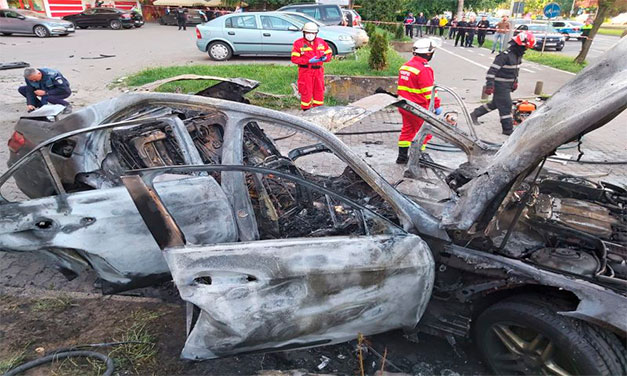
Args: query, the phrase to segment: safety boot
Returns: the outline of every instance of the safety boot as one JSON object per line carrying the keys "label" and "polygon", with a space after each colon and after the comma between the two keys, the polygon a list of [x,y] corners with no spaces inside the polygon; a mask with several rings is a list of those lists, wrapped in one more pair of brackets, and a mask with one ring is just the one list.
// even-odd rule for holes
{"label": "safety boot", "polygon": [[479,126],[480,124],[477,115],[476,116],[475,111],[472,111],[470,114],[471,119],[473,123],[475,126]]}
{"label": "safety boot", "polygon": [[508,135],[511,135],[513,133],[513,129],[511,128],[507,128],[509,129],[502,129],[502,134],[510,136]]}
{"label": "safety boot", "polygon": [[409,147],[399,147],[399,151],[398,156],[396,160],[396,164],[406,164],[408,161],[408,155]]}

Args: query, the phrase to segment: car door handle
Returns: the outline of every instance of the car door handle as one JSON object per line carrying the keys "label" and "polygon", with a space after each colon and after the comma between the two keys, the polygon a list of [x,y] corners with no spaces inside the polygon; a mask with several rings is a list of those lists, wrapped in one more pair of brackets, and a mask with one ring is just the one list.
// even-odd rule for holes
{"label": "car door handle", "polygon": [[272,36],[271,35],[270,33],[263,33],[263,36],[268,37]]}
{"label": "car door handle", "polygon": [[229,30],[228,35],[235,35],[235,32],[231,31],[230,32]]}

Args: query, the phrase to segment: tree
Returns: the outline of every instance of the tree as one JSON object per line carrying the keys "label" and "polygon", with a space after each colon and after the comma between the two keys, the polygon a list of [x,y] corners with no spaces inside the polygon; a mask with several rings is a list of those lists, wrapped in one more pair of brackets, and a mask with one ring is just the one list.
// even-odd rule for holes
{"label": "tree", "polygon": [[401,14],[405,0],[356,0],[354,5],[361,5],[359,12],[362,17],[367,20],[390,21],[397,21],[397,15]]}
{"label": "tree", "polygon": [[602,24],[606,18],[623,12],[627,11],[627,3],[623,0],[598,0],[598,10],[588,37],[584,42],[581,50],[577,57],[574,60],[574,62],[581,64],[585,61],[593,40]]}
{"label": "tree", "polygon": [[461,19],[462,16],[464,11],[464,0],[458,0],[458,3],[456,15],[457,15],[458,19]]}
{"label": "tree", "polygon": [[388,64],[388,58],[387,54],[388,48],[388,42],[386,36],[382,33],[375,33],[370,42],[371,46],[371,49],[368,63],[371,69],[376,70],[382,70],[386,68]]}

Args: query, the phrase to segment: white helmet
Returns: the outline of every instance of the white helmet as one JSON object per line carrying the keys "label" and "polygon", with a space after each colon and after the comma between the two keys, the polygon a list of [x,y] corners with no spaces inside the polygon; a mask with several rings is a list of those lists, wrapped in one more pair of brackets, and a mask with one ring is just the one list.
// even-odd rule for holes
{"label": "white helmet", "polygon": [[413,45],[412,49],[414,54],[426,54],[433,53],[436,48],[440,46],[440,42],[429,38],[419,38]]}
{"label": "white helmet", "polygon": [[318,25],[312,22],[308,22],[306,23],[305,23],[302,31],[304,32],[311,33],[318,33],[319,31]]}

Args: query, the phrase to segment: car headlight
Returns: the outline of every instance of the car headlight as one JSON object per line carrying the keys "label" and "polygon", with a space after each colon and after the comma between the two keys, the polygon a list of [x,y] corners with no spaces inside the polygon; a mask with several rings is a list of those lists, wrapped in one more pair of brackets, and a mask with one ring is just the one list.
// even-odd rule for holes
{"label": "car headlight", "polygon": [[338,39],[341,41],[351,41],[352,39],[352,37],[347,35],[340,35]]}

